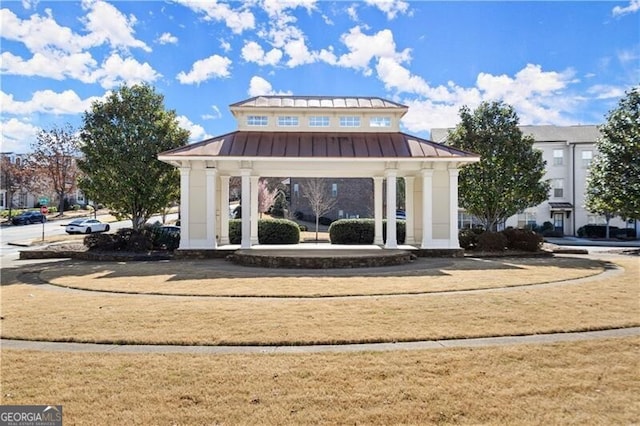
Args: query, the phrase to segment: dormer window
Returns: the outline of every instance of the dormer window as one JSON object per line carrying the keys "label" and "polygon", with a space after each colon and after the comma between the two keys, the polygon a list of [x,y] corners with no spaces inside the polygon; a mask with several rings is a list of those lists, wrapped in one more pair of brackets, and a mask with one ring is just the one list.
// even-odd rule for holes
{"label": "dormer window", "polygon": [[247,125],[250,126],[267,126],[268,124],[268,118],[267,116],[263,116],[249,115],[247,118]]}
{"label": "dormer window", "polygon": [[309,127],[329,127],[330,123],[330,120],[328,116],[310,116],[309,119]]}
{"label": "dormer window", "polygon": [[370,127],[390,127],[391,125],[391,118],[389,117],[382,116],[378,116],[376,117],[371,117],[369,123]]}
{"label": "dormer window", "polygon": [[279,116],[278,119],[277,123],[279,127],[297,127],[299,124],[299,118],[296,116]]}
{"label": "dormer window", "polygon": [[339,119],[340,127],[352,127],[350,128],[360,127],[360,117],[358,116],[341,116]]}

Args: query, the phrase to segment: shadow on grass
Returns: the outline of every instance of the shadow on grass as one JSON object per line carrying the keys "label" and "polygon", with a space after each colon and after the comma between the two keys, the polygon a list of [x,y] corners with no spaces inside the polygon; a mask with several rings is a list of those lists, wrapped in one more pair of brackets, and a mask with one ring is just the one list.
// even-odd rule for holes
{"label": "shadow on grass", "polygon": [[222,259],[153,261],[109,262],[98,262],[75,260],[61,260],[57,261],[20,264],[3,269],[0,279],[0,285],[5,286],[15,284],[47,284],[38,275],[46,270],[49,279],[55,279],[61,277],[87,277],[92,280],[117,278],[154,277],[163,276],[166,282],[188,280],[262,278],[323,277],[380,277],[392,279],[396,277],[427,277],[450,276],[453,271],[461,272],[511,270],[522,270],[539,266],[578,269],[593,273],[608,268],[607,262],[578,258],[522,258],[514,259],[502,258],[498,259],[448,258],[419,258],[412,263],[405,265],[370,268],[332,269],[283,269],[247,267],[236,265]]}

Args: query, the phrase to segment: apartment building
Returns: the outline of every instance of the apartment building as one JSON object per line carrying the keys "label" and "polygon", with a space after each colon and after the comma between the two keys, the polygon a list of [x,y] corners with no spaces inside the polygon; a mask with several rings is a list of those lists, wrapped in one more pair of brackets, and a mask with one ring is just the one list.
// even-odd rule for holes
{"label": "apartment building", "polygon": [[[546,222],[551,222],[556,230],[566,235],[575,235],[580,227],[589,224],[606,224],[604,216],[591,213],[585,207],[586,182],[590,164],[597,154],[596,140],[601,136],[597,125],[558,126],[552,125],[540,125],[538,126],[519,126],[523,134],[532,136],[535,141],[534,148],[540,150],[546,163],[546,173],[544,178],[549,180],[551,187],[548,200],[538,205],[527,209],[509,218],[505,223],[505,227],[522,227],[533,224],[542,225]],[[445,142],[451,129],[438,128],[431,131],[431,139],[437,142]],[[617,216],[611,220],[610,224],[621,228],[637,226],[633,223],[627,223]],[[458,219],[461,227],[469,223],[473,219],[462,210]]]}

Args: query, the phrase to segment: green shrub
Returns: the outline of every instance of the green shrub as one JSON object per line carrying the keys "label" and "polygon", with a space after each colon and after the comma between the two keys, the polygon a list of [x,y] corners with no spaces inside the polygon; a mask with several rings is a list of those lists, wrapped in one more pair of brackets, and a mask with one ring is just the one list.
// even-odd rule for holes
{"label": "green shrub", "polygon": [[90,234],[84,237],[83,244],[91,251],[119,251],[126,247],[126,243],[120,235],[116,234],[97,233],[95,234]]}
{"label": "green shrub", "polygon": [[258,238],[260,244],[297,244],[300,240],[300,229],[295,222],[285,219],[267,219],[258,221]]}
{"label": "green shrub", "polygon": [[[258,234],[259,244],[297,244],[300,240],[300,228],[295,222],[285,219],[262,219],[258,221]],[[231,219],[229,222],[229,236],[230,244],[241,244],[242,234],[242,221],[239,219]]]}
{"label": "green shrub", "polygon": [[472,250],[477,248],[478,244],[478,237],[485,231],[481,228],[477,227],[471,228],[465,228],[460,230],[458,235],[460,247],[466,250]]}
{"label": "green shrub", "polygon": [[329,233],[331,244],[363,244],[373,244],[374,240],[374,230],[375,225],[373,219],[341,219],[332,223],[329,228]]}
{"label": "green shrub", "polygon": [[[375,231],[375,223],[374,219],[341,219],[332,223],[329,229],[330,239],[332,244],[373,244]],[[396,237],[398,244],[404,244],[406,237],[406,222],[399,219],[396,223]],[[387,221],[383,219],[383,241],[386,241],[386,231]]]}
{"label": "green shrub", "polygon": [[504,234],[496,232],[484,232],[478,236],[478,248],[483,251],[503,251],[507,246],[507,239]]}
{"label": "green shrub", "polygon": [[241,219],[229,219],[229,240],[230,244],[241,244]]}
{"label": "green shrub", "polygon": [[508,228],[502,232],[507,240],[507,248],[514,250],[519,250],[531,252],[536,252],[542,247],[543,239],[540,235],[532,231],[521,229]]}
{"label": "green shrub", "polygon": [[300,232],[304,232],[308,231],[308,227],[305,225],[299,224],[298,227],[299,225]]}

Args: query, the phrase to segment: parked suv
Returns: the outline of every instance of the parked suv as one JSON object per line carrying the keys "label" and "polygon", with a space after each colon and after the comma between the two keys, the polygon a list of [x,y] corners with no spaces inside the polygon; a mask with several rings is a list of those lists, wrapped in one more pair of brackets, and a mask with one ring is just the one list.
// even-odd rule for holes
{"label": "parked suv", "polygon": [[17,215],[12,218],[12,224],[17,225],[22,225],[29,224],[46,222],[46,216],[41,213],[42,212],[36,211],[26,211]]}

